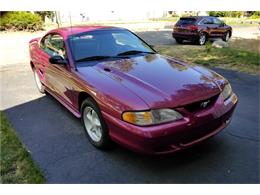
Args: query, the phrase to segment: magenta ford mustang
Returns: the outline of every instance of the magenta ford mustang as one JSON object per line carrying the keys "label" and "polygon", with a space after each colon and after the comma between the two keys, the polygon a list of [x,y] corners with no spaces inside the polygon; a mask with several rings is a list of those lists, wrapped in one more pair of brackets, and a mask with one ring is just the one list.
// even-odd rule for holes
{"label": "magenta ford mustang", "polygon": [[53,96],[77,117],[81,117],[83,125],[90,142],[98,148],[106,148],[112,140],[134,151],[150,154],[162,154],[171,153],[194,145],[216,134],[228,125],[237,102],[237,96],[233,93],[230,85],[227,80],[215,72],[199,66],[188,65],[176,59],[159,55],[155,50],[133,33],[122,28],[99,26],[81,26],[56,29],[50,31],[41,38],[36,38],[30,41],[30,64],[34,73],[36,84],[41,93],[47,92]]}

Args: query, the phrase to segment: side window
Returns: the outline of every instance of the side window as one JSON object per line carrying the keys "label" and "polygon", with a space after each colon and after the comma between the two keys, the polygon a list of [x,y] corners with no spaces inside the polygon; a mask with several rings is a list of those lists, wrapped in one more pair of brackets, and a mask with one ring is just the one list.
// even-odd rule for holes
{"label": "side window", "polygon": [[63,39],[60,35],[56,34],[51,34],[46,36],[41,40],[40,47],[47,53],[52,56],[57,55],[59,55],[65,58],[66,58],[66,53]]}
{"label": "side window", "polygon": [[49,43],[50,45],[49,41],[50,43],[50,35],[48,35],[44,37],[41,41],[40,46],[45,52],[49,53],[48,48]]}
{"label": "side window", "polygon": [[50,43],[49,48],[54,51],[54,55],[59,55],[65,58],[66,58],[66,54],[65,47],[63,39],[60,35],[56,34],[55,34],[53,35],[52,35],[50,39]]}
{"label": "side window", "polygon": [[213,22],[212,18],[205,18],[203,22],[203,24],[213,24]]}
{"label": "side window", "polygon": [[222,21],[216,18],[213,18],[214,25],[215,24],[219,25],[222,24]]}

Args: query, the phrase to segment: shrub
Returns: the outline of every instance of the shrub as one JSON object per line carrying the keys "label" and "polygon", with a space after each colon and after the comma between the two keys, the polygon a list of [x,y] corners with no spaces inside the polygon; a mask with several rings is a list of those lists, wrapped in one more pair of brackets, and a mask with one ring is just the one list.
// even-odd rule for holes
{"label": "shrub", "polygon": [[240,17],[244,14],[243,13],[242,11],[210,11],[207,13],[211,16],[222,17]]}
{"label": "shrub", "polygon": [[255,19],[256,19],[260,18],[260,11],[254,11],[250,17],[250,18]]}
{"label": "shrub", "polygon": [[209,16],[221,17],[225,17],[225,14],[227,14],[223,11],[210,11],[208,12]]}
{"label": "shrub", "polygon": [[212,43],[209,41],[207,41],[205,45],[205,51],[207,54],[211,52],[210,51],[212,50]]}
{"label": "shrub", "polygon": [[28,12],[9,12],[1,16],[0,22],[0,26],[1,30],[23,30],[34,31],[41,30],[43,27],[43,22],[40,16],[39,15]]}

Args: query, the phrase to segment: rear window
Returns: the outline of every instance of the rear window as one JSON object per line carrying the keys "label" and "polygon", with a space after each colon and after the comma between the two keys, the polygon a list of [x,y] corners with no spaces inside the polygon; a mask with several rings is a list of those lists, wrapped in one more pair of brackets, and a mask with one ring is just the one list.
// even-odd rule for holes
{"label": "rear window", "polygon": [[196,19],[194,18],[180,18],[180,19],[177,23],[177,25],[192,25],[196,23]]}

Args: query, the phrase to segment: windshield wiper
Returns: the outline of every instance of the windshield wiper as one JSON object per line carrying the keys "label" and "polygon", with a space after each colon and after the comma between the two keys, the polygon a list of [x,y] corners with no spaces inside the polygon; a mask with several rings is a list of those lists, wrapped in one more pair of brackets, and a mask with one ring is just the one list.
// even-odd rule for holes
{"label": "windshield wiper", "polygon": [[133,55],[141,53],[154,54],[156,53],[154,52],[143,51],[135,50],[132,50],[124,52],[118,54],[117,56],[129,55]]}
{"label": "windshield wiper", "polygon": [[82,62],[91,61],[100,60],[112,58],[123,58],[119,56],[89,56],[91,57],[87,57],[76,60],[76,62]]}

